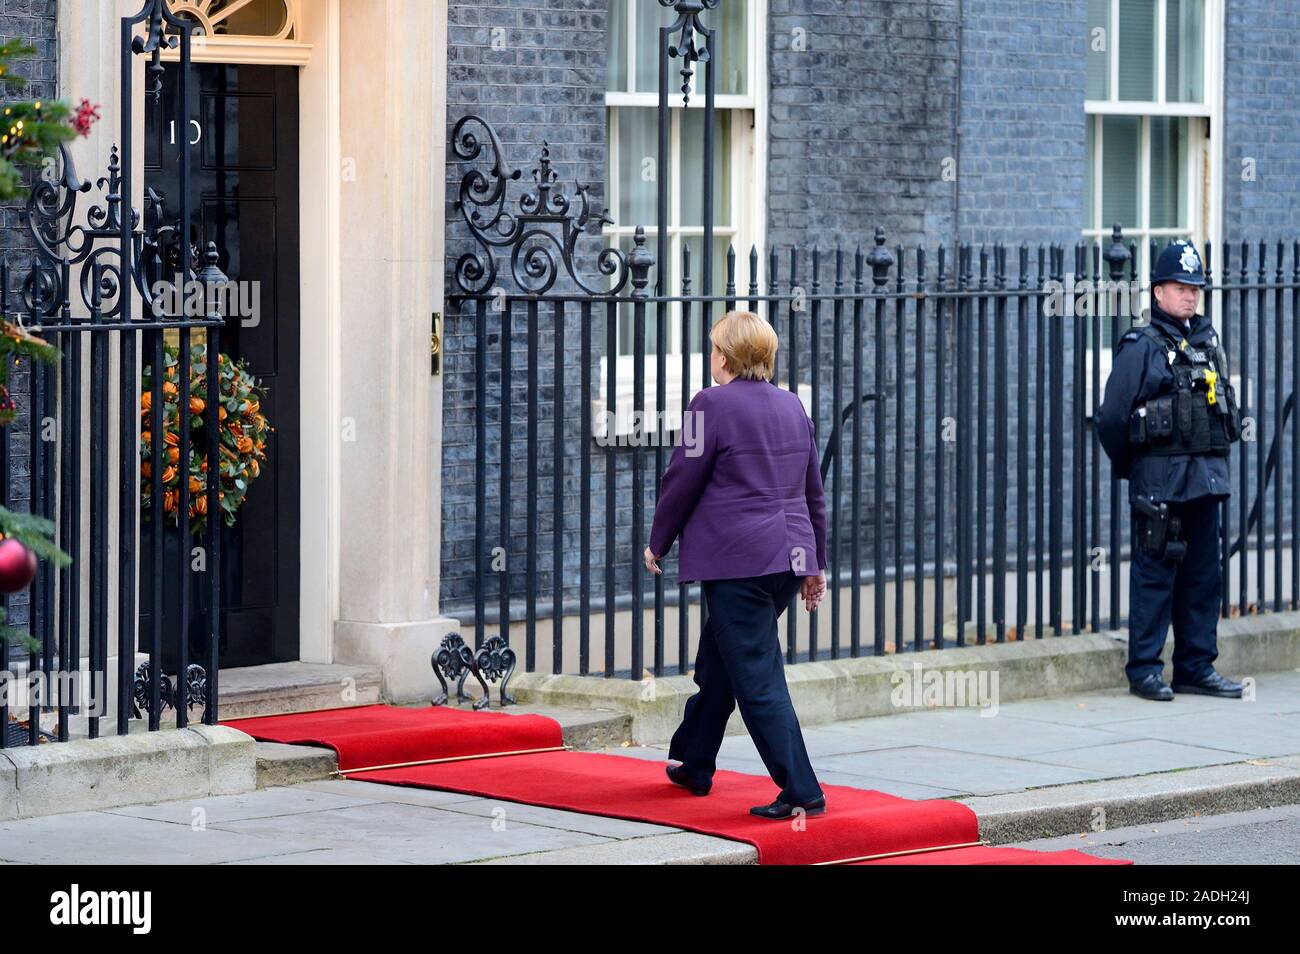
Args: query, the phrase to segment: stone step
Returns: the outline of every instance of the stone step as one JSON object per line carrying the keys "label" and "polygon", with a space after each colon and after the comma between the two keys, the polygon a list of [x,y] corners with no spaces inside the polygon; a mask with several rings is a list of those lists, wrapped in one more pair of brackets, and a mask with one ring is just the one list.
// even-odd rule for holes
{"label": "stone step", "polygon": [[[257,716],[312,711],[381,703],[382,675],[378,668],[350,665],[310,663],[296,661],[220,670],[218,717],[221,721]],[[73,714],[69,718],[69,738],[86,738],[90,732],[88,716]],[[117,720],[114,695],[105,711],[109,714],[100,720],[99,735],[116,734]],[[50,709],[41,713],[41,729],[57,733],[58,710]],[[190,724],[199,724],[203,717],[203,706],[191,705],[188,716]],[[161,716],[162,726],[175,726],[176,714],[172,708],[164,708]],[[130,727],[131,734],[146,730],[146,719],[132,720]],[[24,717],[26,712],[20,709],[10,712]]]}
{"label": "stone step", "polygon": [[[631,744],[631,715],[603,710],[582,710],[543,706],[509,706],[504,709],[491,708],[510,714],[537,714],[552,717],[561,724],[564,744],[576,750],[599,750],[604,748]],[[258,742],[256,748],[258,787],[282,786],[329,778],[337,768],[337,756],[331,749],[314,746]]]}
{"label": "stone step", "polygon": [[378,668],[350,665],[311,663],[296,661],[222,670],[220,674],[218,715],[222,721],[256,716],[321,710],[370,704],[381,702],[382,674]]}

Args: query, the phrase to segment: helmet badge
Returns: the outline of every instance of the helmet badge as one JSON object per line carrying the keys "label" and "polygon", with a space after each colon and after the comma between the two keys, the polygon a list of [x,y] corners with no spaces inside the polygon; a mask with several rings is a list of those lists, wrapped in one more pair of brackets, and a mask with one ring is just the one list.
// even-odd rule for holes
{"label": "helmet badge", "polygon": [[1197,271],[1200,265],[1197,254],[1193,246],[1187,245],[1183,249],[1179,262],[1184,271],[1189,272],[1193,272]]}

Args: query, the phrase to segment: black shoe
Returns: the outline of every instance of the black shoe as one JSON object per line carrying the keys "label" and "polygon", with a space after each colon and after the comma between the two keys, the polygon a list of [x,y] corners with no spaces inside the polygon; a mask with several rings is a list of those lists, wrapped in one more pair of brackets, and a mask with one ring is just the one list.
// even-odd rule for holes
{"label": "black shoe", "polygon": [[1159,701],[1170,701],[1174,698],[1173,691],[1159,676],[1152,674],[1136,682],[1130,683],[1129,691],[1143,698]]}
{"label": "black shoe", "polygon": [[687,788],[696,796],[703,796],[708,795],[711,785],[701,787],[693,784],[688,781],[683,771],[684,766],[678,765],[666,765],[666,774],[670,781],[677,785]]}
{"label": "black shoe", "polygon": [[750,809],[750,813],[762,817],[772,819],[785,819],[791,817],[799,808],[808,816],[824,813],[826,809],[826,802],[824,794],[804,805],[797,806],[786,803],[779,799],[766,806],[755,806]]}
{"label": "black shoe", "polygon": [[1241,698],[1243,694],[1243,686],[1224,677],[1212,669],[1206,676],[1195,682],[1174,682],[1171,689],[1175,692],[1194,693],[1227,698]]}

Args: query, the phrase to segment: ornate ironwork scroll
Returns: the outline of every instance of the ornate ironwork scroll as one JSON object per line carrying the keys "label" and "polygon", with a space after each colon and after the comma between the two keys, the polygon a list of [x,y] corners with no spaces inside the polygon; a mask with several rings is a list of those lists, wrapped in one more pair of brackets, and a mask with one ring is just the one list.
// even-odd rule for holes
{"label": "ornate ironwork scroll", "polygon": [[[699,16],[704,10],[717,8],[720,0],[659,0],[661,6],[674,8],[678,15],[678,19],[666,29],[669,38],[680,31],[681,37],[677,43],[670,43],[667,50],[669,59],[682,58],[681,68],[683,105],[688,104],[691,79],[693,73],[692,62],[707,63],[711,58],[709,45],[716,32],[702,25]],[[705,43],[702,47],[697,42],[697,38],[703,36]]]}
{"label": "ornate ironwork scroll", "polygon": [[[183,682],[185,689],[185,701],[187,707],[198,705],[207,706],[207,679],[205,670],[199,664],[190,664],[185,671]],[[133,683],[133,697],[132,714],[133,718],[141,718],[142,712],[150,709],[150,689],[151,665],[149,661],[141,662],[136,670]],[[164,673],[159,673],[160,701],[160,709],[175,708],[177,701],[177,690],[171,679]]]}
{"label": "ornate ironwork scroll", "polygon": [[516,704],[517,700],[507,692],[507,686],[516,666],[517,658],[505,637],[498,635],[487,639],[475,655],[475,663],[480,674],[490,682],[501,681],[498,690],[501,705]]}
{"label": "ornate ironwork scroll", "polygon": [[[24,310],[38,320],[71,313],[73,270],[79,268],[78,291],[81,306],[102,319],[130,320],[128,284],[140,295],[147,312],[153,307],[153,280],[180,272],[181,257],[173,248],[180,240],[180,217],[167,217],[164,194],[145,189],[142,215],[139,209],[124,207],[125,184],[123,162],[117,144],[111,147],[106,173],[93,183],[80,179],[68,146],[60,145],[60,174],[55,178],[41,176],[30,191],[25,210],[25,220],[37,248],[31,271],[20,284]],[[146,23],[143,35],[132,36],[130,51],[135,55],[147,55],[145,94],[156,101],[161,97],[163,76],[162,51],[178,46],[178,36],[166,34],[187,22],[174,17],[165,0],[148,0],[132,21]],[[79,197],[97,188],[101,197],[85,210],[84,225],[78,213]],[[183,278],[187,281],[196,278],[192,264]],[[190,263],[199,260],[198,252],[191,247]]]}
{"label": "ornate ironwork scroll", "polygon": [[507,692],[507,686],[516,666],[516,656],[505,637],[498,635],[487,639],[477,653],[470,650],[459,633],[449,633],[442,641],[431,657],[432,667],[442,689],[433,701],[432,705],[442,705],[448,701],[448,680],[457,679],[457,699],[463,702],[474,698],[464,692],[465,681],[471,674],[478,681],[484,694],[473,702],[473,709],[479,710],[490,705],[490,691],[487,683],[500,680],[499,695],[500,705],[516,704],[517,700]]}
{"label": "ornate ironwork scroll", "polygon": [[[71,153],[64,144],[60,146],[61,173],[57,179],[40,178],[30,192],[25,209],[26,224],[36,244],[37,256],[21,287],[24,310],[41,318],[66,313],[72,304],[71,269],[80,267],[79,295],[82,306],[104,317],[127,318],[126,297],[122,293],[123,266],[120,239],[122,232],[122,169],[117,146],[112,147],[106,174],[93,183],[79,179]],[[155,251],[170,227],[155,226],[148,234],[140,229],[139,211],[130,210],[130,229],[133,240],[133,262],[126,264],[135,288],[148,304],[152,297],[141,269],[133,267]],[[103,197],[85,211],[85,224],[79,223],[78,198],[96,186]],[[158,218],[162,197],[151,191],[146,195],[146,211]]]}
{"label": "ornate ironwork scroll", "polygon": [[[598,272],[612,280],[608,287],[598,289],[584,280],[575,262],[577,239],[593,224],[610,225],[614,222],[606,210],[594,210],[588,194],[589,186],[574,180],[579,203],[575,215],[570,198],[555,186],[559,176],[552,167],[549,146],[544,141],[536,168],[531,171],[534,188],[519,197],[517,213],[508,208],[508,182],[522,178],[521,169],[508,170],[500,138],[490,124],[477,115],[465,115],[453,127],[451,141],[455,158],[467,163],[477,160],[486,148],[491,148],[491,166],[487,173],[473,167],[461,177],[456,205],[481,251],[464,253],[455,264],[454,280],[465,295],[480,295],[490,291],[498,277],[493,248],[508,249],[512,279],[525,293],[544,294],[552,288],[562,271],[589,296],[617,295],[629,280],[629,268],[623,251],[608,246],[595,257]],[[469,125],[478,123],[485,139],[481,139]]]}
{"label": "ornate ironwork scroll", "polygon": [[443,705],[449,700],[447,679],[458,679],[457,696],[458,700],[463,701],[471,698],[463,691],[464,677],[472,672],[478,680],[483,691],[482,697],[474,703],[474,710],[482,709],[489,704],[489,690],[477,668],[472,652],[458,633],[449,633],[441,642],[431,657],[431,664],[442,690],[433,700],[432,705]]}

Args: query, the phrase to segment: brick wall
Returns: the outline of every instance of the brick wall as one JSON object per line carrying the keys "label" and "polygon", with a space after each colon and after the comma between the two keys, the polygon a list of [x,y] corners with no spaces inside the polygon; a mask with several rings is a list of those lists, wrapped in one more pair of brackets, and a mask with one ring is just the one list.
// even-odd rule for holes
{"label": "brick wall", "polygon": [[[1230,265],[1234,280],[1240,280],[1242,240],[1249,241],[1248,280],[1254,281],[1260,264],[1258,241],[1266,240],[1266,270],[1271,281],[1276,269],[1276,239],[1285,242],[1285,275],[1289,280],[1293,267],[1291,243],[1300,236],[1300,70],[1297,66],[1297,49],[1300,45],[1300,11],[1289,5],[1267,5],[1256,0],[1227,3],[1224,47],[1223,240],[1230,245]],[[1252,507],[1257,497],[1257,447],[1267,453],[1276,429],[1272,335],[1278,325],[1271,296],[1262,312],[1257,303],[1248,307],[1251,374],[1260,374],[1260,358],[1266,359],[1264,404],[1253,394],[1246,394],[1242,415],[1261,421],[1263,443],[1252,445],[1243,487],[1237,458],[1233,462],[1232,530],[1234,541],[1241,528],[1241,497]],[[1283,399],[1290,393],[1290,367],[1299,346],[1290,333],[1294,326],[1290,295],[1284,295],[1281,323],[1286,338]],[[1232,304],[1228,340],[1231,361],[1237,369],[1242,308],[1239,300]],[[1269,486],[1264,504],[1265,519],[1271,534],[1274,520],[1273,487]],[[1290,493],[1283,492],[1282,532],[1288,535],[1291,521]],[[1292,460],[1290,419],[1279,452],[1282,462]],[[1214,250],[1215,280],[1222,280],[1223,250]],[[1250,572],[1252,587],[1257,574],[1252,554]]]}
{"label": "brick wall", "polygon": [[1083,224],[1084,179],[1086,172],[1084,99],[1086,86],[1086,0],[1049,0],[1028,4],[1014,0],[962,0],[962,20],[959,197],[961,234],[964,240],[1020,242],[1076,241]]}
{"label": "brick wall", "polygon": [[[1256,0],[1228,3],[1226,16],[1224,97],[1225,119],[1223,199],[1225,241],[1281,238],[1289,242],[1296,237],[1300,212],[1300,78],[1296,51],[1300,43],[1300,9],[1287,5],[1269,5]],[[1248,176],[1253,165],[1253,180]]]}
{"label": "brick wall", "polygon": [[[915,275],[915,243],[924,243],[933,277],[936,244],[945,243],[952,274],[955,238],[975,244],[974,283],[979,284],[979,245],[1006,242],[1013,287],[1018,245],[1061,242],[1069,247],[1065,270],[1074,271],[1072,250],[1084,221],[1086,45],[1086,2],[1054,0],[1029,5],[1009,0],[891,3],[860,0],[768,0],[769,152],[766,211],[769,243],[779,251],[783,286],[792,245],[800,248],[801,285],[810,282],[809,250],[821,248],[823,289],[834,281],[834,246],[870,248],[874,227],[884,226],[891,251],[905,245],[908,281]],[[604,0],[579,4],[520,2],[451,6],[449,119],[476,109],[501,131],[510,165],[525,169],[525,182],[512,184],[512,199],[524,190],[542,138],[547,140],[568,194],[574,175],[591,184],[599,205],[604,173]],[[1300,35],[1300,15],[1269,13],[1254,1],[1228,10],[1225,231],[1282,235],[1300,204],[1300,125],[1293,52]],[[893,310],[878,343],[871,309],[864,324],[864,389],[888,394],[883,515],[888,564],[896,519],[903,520],[905,560],[912,563],[912,489],[921,467],[926,480],[925,515],[933,513],[934,341],[931,323],[922,409],[929,412],[925,453],[919,466],[912,455],[916,361],[914,322],[905,323],[903,370],[896,369]],[[453,317],[447,325],[443,602],[463,606],[473,593],[473,323]],[[530,396],[523,380],[526,341],[524,311],[516,309],[512,552],[522,552],[527,497],[522,454],[529,397],[535,397],[539,416],[539,600],[550,595],[552,318],[545,308],[539,322],[540,389]],[[993,434],[1004,427],[1008,435],[1008,542],[1016,540],[1017,385],[1027,368],[1031,408],[1043,381],[1031,358],[1039,346],[1031,329],[1021,336],[1014,306],[1010,314],[1006,381],[993,380],[993,313],[987,319],[988,460],[973,459],[989,481],[985,528],[992,537]],[[576,594],[579,399],[566,400],[564,540],[566,595]],[[593,457],[592,535],[593,599],[603,583],[604,458]],[[500,400],[499,315],[489,311],[488,430],[494,434]],[[871,408],[864,431],[864,559],[868,564],[875,512]],[[579,325],[574,305],[566,313],[565,391],[577,393]],[[1065,432],[1063,536],[1069,554],[1072,519],[1073,433]],[[620,458],[617,540],[627,541],[631,478],[625,456]],[[1064,413],[1073,410],[1074,327],[1064,328]],[[955,453],[946,452],[948,560],[953,557]],[[950,313],[946,355],[947,415],[954,413],[956,346]],[[828,368],[835,327],[828,306],[820,323],[824,368]],[[1104,464],[1099,498],[1103,541],[1109,541],[1109,483]],[[895,439],[904,457],[902,512],[895,514]],[[832,380],[823,370],[819,418],[829,432]],[[1009,393],[1009,420],[993,420],[992,392],[1001,386]],[[1257,180],[1247,184],[1232,175],[1245,155],[1257,159]],[[448,262],[470,247],[455,224],[449,230]],[[892,433],[900,375],[906,416],[902,435]],[[619,592],[625,592],[630,565],[622,552],[615,557]],[[593,361],[604,350],[603,316],[595,315]],[[497,477],[498,447],[487,448],[489,488]],[[647,471],[646,520],[654,509],[654,474]],[[496,504],[489,494],[489,546],[495,545]],[[961,341],[972,348],[980,320],[976,312]],[[883,379],[874,380],[875,351],[887,354]],[[802,349],[802,380],[809,381],[806,329]],[[782,313],[776,323],[787,347],[788,318]],[[516,569],[512,592],[522,597],[523,575]],[[944,177],[947,159],[955,159],[956,181]],[[923,556],[933,558],[933,543],[927,528]],[[448,201],[461,170],[451,167]],[[1039,461],[1030,453],[1031,484]],[[497,584],[486,589],[492,608]],[[1029,436],[1037,447],[1037,420]]]}
{"label": "brick wall", "polygon": [[[469,112],[483,117],[500,135],[508,167],[523,169],[522,181],[510,183],[509,210],[518,212],[517,199],[529,189],[543,140],[558,178],[555,187],[576,202],[574,180],[589,184],[593,205],[603,208],[606,153],[606,40],[607,0],[505,0],[493,3],[449,3],[448,129]],[[472,598],[475,572],[474,529],[475,456],[474,321],[471,311],[460,317],[450,308],[446,323],[444,375],[442,602],[454,608]],[[539,380],[537,392],[529,393],[526,380],[527,330],[523,308],[513,310],[511,405],[513,452],[510,553],[521,554],[526,544],[527,477],[524,462],[528,406],[538,407],[540,527],[549,537],[552,467],[549,449],[553,433],[554,359],[554,314],[545,308],[538,325]],[[487,451],[489,487],[489,548],[499,545],[499,442],[496,436],[501,404],[501,312],[488,311],[488,401],[491,443]],[[561,438],[570,449],[579,443],[579,317],[575,305],[566,312],[564,379],[567,409]],[[447,257],[449,273],[461,255],[477,249],[454,203],[463,167],[449,160],[447,188]],[[584,235],[578,253],[586,275],[594,275],[594,255],[603,243]],[[543,541],[537,589],[543,600],[550,594],[550,550]],[[576,528],[579,497],[566,487],[564,526]],[[572,580],[579,557],[576,538],[565,547],[566,579]],[[499,286],[515,291],[508,259],[498,254]],[[525,582],[522,566],[511,565],[511,587],[522,603]],[[594,460],[596,494],[603,500],[603,456]],[[618,492],[624,505],[631,499],[630,473],[624,471]],[[596,336],[592,373],[603,349],[603,326]],[[603,532],[592,535],[602,546],[593,557],[593,567],[603,563]],[[603,528],[603,507],[593,506],[593,526]],[[489,607],[495,608],[496,579],[488,580]],[[630,567],[623,554],[619,578],[625,579]],[[565,467],[570,480],[577,467],[576,457]],[[561,280],[556,291],[573,287]]]}
{"label": "brick wall", "polygon": [[890,242],[940,241],[950,236],[953,225],[953,181],[943,178],[944,161],[954,156],[957,95],[958,14],[956,0],[929,2],[879,2],[864,0],[769,0],[768,28],[770,137],[768,179],[768,238],[775,246],[818,243],[824,250],[841,241],[847,248],[868,240],[876,225],[884,227]]}

